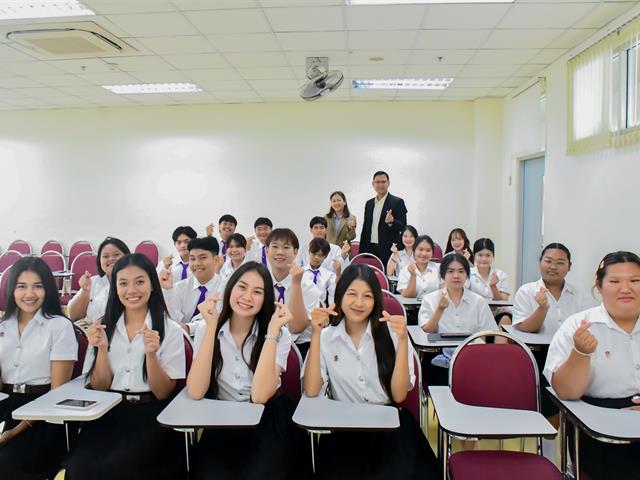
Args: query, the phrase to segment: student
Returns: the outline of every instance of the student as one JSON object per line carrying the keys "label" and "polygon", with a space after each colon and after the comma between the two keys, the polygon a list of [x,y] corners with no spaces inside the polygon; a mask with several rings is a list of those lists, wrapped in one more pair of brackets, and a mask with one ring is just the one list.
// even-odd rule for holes
{"label": "student", "polygon": [[[576,400],[582,398],[585,402],[607,408],[628,408],[640,415],[640,383],[638,375],[640,360],[640,258],[632,252],[618,251],[606,255],[596,271],[595,286],[603,301],[599,306],[575,314],[566,319],[559,328],[550,345],[545,367],[544,374],[562,400]],[[622,445],[600,442],[580,431],[580,468],[592,480],[615,478],[625,479],[638,478],[640,451],[640,443]]]}
{"label": "student", "polygon": [[227,259],[220,269],[219,275],[222,283],[226,283],[235,270],[246,261],[246,248],[247,242],[244,236],[238,233],[234,233],[228,238]]}
{"label": "student", "polygon": [[273,230],[267,239],[267,255],[273,283],[276,301],[285,303],[293,315],[294,319],[289,322],[288,326],[303,357],[306,355],[311,337],[310,326],[311,311],[319,305],[318,290],[312,282],[304,278],[304,269],[295,263],[299,245],[298,239],[293,231],[287,228],[279,228]]}
{"label": "student", "polygon": [[386,272],[388,276],[398,276],[401,270],[409,265],[410,262],[414,261],[414,249],[418,233],[414,226],[408,225],[402,230],[401,240],[402,244],[400,249],[397,248],[397,244],[393,243],[391,247],[392,254],[387,263]]}
{"label": "student", "polygon": [[97,254],[97,275],[91,276],[87,271],[79,280],[79,284],[81,288],[74,296],[68,305],[69,313],[69,317],[74,321],[80,320],[86,318],[91,321],[101,318],[104,313],[108,296],[109,296],[111,272],[114,264],[125,255],[129,254],[130,250],[122,240],[114,237],[106,237],[100,245]]}
{"label": "student", "polygon": [[180,226],[175,229],[172,235],[173,242],[176,249],[177,255],[171,255],[164,258],[158,265],[157,269],[158,275],[165,269],[171,269],[174,283],[189,278],[192,274],[189,265],[189,257],[188,244],[190,240],[197,237],[196,231],[191,226]]}
{"label": "student", "polygon": [[[326,309],[314,309],[312,316],[312,335],[311,346],[305,365],[303,382],[305,394],[311,398],[327,392],[335,400],[364,404],[397,405],[402,404],[415,382],[413,351],[408,339],[406,320],[403,316],[391,316],[382,310],[382,295],[380,286],[372,269],[365,265],[352,265],[345,270],[336,287],[336,304]],[[318,478],[399,479],[436,478],[435,459],[417,422],[406,409],[399,409],[400,425],[398,430],[365,432],[359,431],[341,431],[322,438],[317,448],[316,473]]]}
{"label": "student", "polygon": [[[465,256],[455,252],[444,257],[440,269],[440,275],[445,284],[443,289],[432,292],[424,296],[418,314],[418,323],[426,333],[462,333],[471,334],[486,330],[491,331],[497,331],[497,326],[486,301],[479,295],[465,287],[470,271],[470,265]],[[432,362],[425,370],[425,375],[430,385],[448,385],[448,369],[454,349],[444,348],[442,354],[435,357]]]}
{"label": "student", "polygon": [[447,255],[455,252],[463,255],[469,263],[473,264],[474,260],[469,239],[463,229],[459,228],[454,228],[449,234],[445,250],[445,255]]}
{"label": "student", "polygon": [[[495,246],[492,240],[488,238],[480,238],[474,242],[473,251],[475,266],[471,268],[471,272],[469,280],[469,289],[488,300],[508,300],[510,295],[510,286],[508,276],[504,271],[494,268],[493,264],[495,253]],[[500,326],[504,322],[507,324],[511,323],[512,314],[510,308],[506,307],[498,307],[491,310],[495,318]]]}
{"label": "student", "polygon": [[[340,272],[350,264],[349,256],[351,248],[346,240],[341,248],[334,244],[330,244],[330,251],[322,265],[326,269],[333,271],[339,277]],[[327,221],[324,217],[315,216],[309,222],[312,238],[326,239],[327,229]],[[296,262],[301,266],[306,265],[309,261],[309,246],[307,243],[299,252]]]}
{"label": "student", "polygon": [[225,429],[205,430],[196,448],[194,479],[282,479],[297,478],[294,473],[301,444],[306,445],[304,433],[291,422],[294,407],[290,400],[278,392],[281,382],[281,373],[285,370],[292,339],[286,325],[294,318],[285,304],[275,302],[272,280],[267,268],[256,262],[248,262],[239,267],[231,276],[225,290],[220,315],[216,304],[221,299],[212,296],[199,307],[206,322],[198,327],[195,340],[196,354],[187,381],[189,395],[196,400],[204,398],[261,404],[266,408],[256,429]]}
{"label": "student", "polygon": [[273,225],[270,219],[265,217],[260,217],[255,220],[254,225],[255,236],[247,237],[247,260],[252,260],[261,263],[266,266],[268,266],[267,257],[267,253],[266,240],[273,229]]}
{"label": "student", "polygon": [[430,236],[426,235],[418,236],[415,242],[415,261],[411,261],[408,265],[401,270],[398,282],[397,289],[404,297],[423,299],[424,295],[439,289],[440,283],[440,265],[431,261],[434,248],[434,243]]}
{"label": "student", "polygon": [[[235,232],[237,225],[237,219],[232,215],[226,214],[221,216],[218,222],[218,228],[220,235],[220,253],[226,262],[226,256],[229,238]],[[214,228],[213,224],[209,224],[206,229],[207,236],[213,236]]]}
{"label": "student", "polygon": [[134,253],[121,258],[113,268],[111,289],[102,323],[95,320],[87,332],[90,347],[87,351],[84,368],[89,389],[120,392],[124,400],[99,419],[84,423],[75,447],[64,462],[66,480],[131,479],[175,479],[184,475],[184,458],[181,434],[171,429],[160,426],[156,418],[167,405],[175,388],[176,380],[185,378],[185,338],[179,326],[168,317],[157,274],[154,267],[146,256]]}
{"label": "student", "polygon": [[13,411],[70,380],[77,357],[78,346],[72,322],[63,315],[59,300],[59,295],[51,270],[42,259],[35,257],[25,257],[16,262],[11,268],[5,294],[7,303],[4,315],[0,321],[0,352],[1,390],[10,396],[0,403],[0,423],[4,422],[0,437],[0,476],[4,479],[34,479],[53,478],[59,469],[61,460],[65,454],[65,432],[63,426],[41,422],[13,420],[12,415]]}
{"label": "student", "polygon": [[327,234],[326,239],[332,244],[342,247],[345,241],[349,242],[355,239],[356,235],[356,228],[357,224],[355,215],[351,214],[347,204],[346,195],[340,191],[336,191],[330,194],[331,207],[325,217],[327,224]]}
{"label": "student", "polygon": [[217,273],[222,266],[222,257],[218,256],[219,248],[217,240],[213,237],[194,238],[188,243],[190,268],[194,276],[174,284],[171,271],[165,269],[160,275],[160,282],[170,318],[183,325],[184,330],[192,334],[195,333],[196,326],[193,319],[199,315],[197,306],[210,296],[218,291],[221,279]]}
{"label": "student", "polygon": [[304,272],[304,277],[313,283],[318,288],[320,304],[324,306],[332,304],[334,299],[336,283],[336,274],[322,266],[323,263],[330,251],[330,245],[327,240],[319,238],[313,238],[309,245],[309,263],[303,266]]}

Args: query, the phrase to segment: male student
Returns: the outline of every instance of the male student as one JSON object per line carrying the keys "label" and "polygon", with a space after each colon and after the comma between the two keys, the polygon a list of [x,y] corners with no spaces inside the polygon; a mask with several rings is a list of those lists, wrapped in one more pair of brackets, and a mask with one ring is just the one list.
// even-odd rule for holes
{"label": "male student", "polygon": [[264,217],[260,217],[255,220],[254,225],[255,236],[251,236],[247,238],[246,257],[248,262],[250,260],[261,263],[266,266],[268,265],[267,256],[267,250],[266,241],[273,228],[272,221],[268,218]]}
{"label": "male student", "polygon": [[161,260],[157,267],[157,272],[160,273],[165,269],[171,270],[173,281],[175,283],[188,278],[192,275],[189,265],[189,255],[188,244],[190,240],[198,237],[196,232],[191,226],[179,226],[174,231],[172,235],[173,242],[177,253],[168,256]]}
{"label": "male student", "polygon": [[[232,214],[226,214],[221,216],[218,222],[218,228],[221,240],[220,243],[220,253],[226,261],[226,253],[228,246],[229,237],[235,232],[237,225],[237,220]],[[207,236],[213,236],[214,228],[214,224],[209,224],[206,228]]]}
{"label": "male student", "polygon": [[[334,244],[330,244],[330,251],[322,263],[322,267],[333,272],[338,276],[350,263],[349,255],[351,247],[346,240],[341,248]],[[327,221],[325,217],[315,216],[310,221],[310,228],[312,239],[326,239],[327,229]],[[296,262],[297,264],[302,266],[306,265],[310,262],[309,247],[308,243],[300,248]]]}

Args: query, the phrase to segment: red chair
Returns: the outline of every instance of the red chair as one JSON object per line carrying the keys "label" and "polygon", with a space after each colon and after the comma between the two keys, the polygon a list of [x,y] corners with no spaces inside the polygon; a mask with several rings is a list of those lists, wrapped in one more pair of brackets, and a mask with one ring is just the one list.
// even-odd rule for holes
{"label": "red chair", "polygon": [[411,391],[408,392],[405,401],[400,404],[399,406],[409,411],[420,425],[422,425],[422,410],[421,405],[422,399],[421,395],[422,389],[422,375],[421,364],[417,353],[413,350],[413,356],[415,381],[414,386]]}
{"label": "red chair", "polygon": [[0,256],[0,274],[1,274],[16,262],[24,256],[20,252],[12,250],[9,250],[1,255]]}
{"label": "red chair", "polygon": [[22,254],[23,255],[31,255],[32,251],[31,246],[27,241],[21,240],[15,240],[9,245],[8,250],[13,250],[18,252]]}
{"label": "red chair", "polygon": [[86,251],[77,255],[71,265],[70,269],[73,274],[71,281],[71,290],[73,293],[80,290],[79,281],[80,278],[87,270],[92,276],[97,274],[97,266],[96,262],[97,258],[92,252]]}
{"label": "red chair", "polygon": [[366,264],[377,268],[384,273],[384,267],[382,261],[376,256],[372,254],[368,253],[357,254],[351,261],[351,264]]}
{"label": "red chair", "polygon": [[357,241],[353,241],[350,243],[351,249],[351,256],[352,258],[358,255],[360,250],[360,243]]}
{"label": "red chair", "polygon": [[[48,251],[41,254],[41,258],[49,267],[53,273],[62,271],[66,271],[66,261],[62,254],[55,251]],[[62,291],[64,278],[60,277],[54,277],[57,286],[59,291]]]}
{"label": "red chair", "polygon": [[48,241],[44,243],[41,249],[41,255],[45,254],[44,253],[52,251],[64,255],[64,248],[61,242],[60,242],[56,240],[48,240]]}
{"label": "red chair", "polygon": [[[474,406],[539,411],[540,406],[537,365],[528,347],[510,335],[499,332],[480,332],[470,337],[458,347],[451,361],[449,376],[449,383],[453,396],[458,402]],[[541,455],[541,440],[537,438],[538,454],[506,451],[486,451],[478,450],[457,452],[450,455],[448,463],[448,472],[450,480],[478,479],[482,478],[501,479],[536,480],[541,479],[562,480],[563,476],[553,463]],[[481,344],[471,343],[478,339],[497,335],[513,340],[512,344]],[[447,453],[450,453],[451,443],[450,437],[447,442]]]}
{"label": "red chair", "polygon": [[89,252],[93,253],[94,251],[93,245],[87,241],[75,241],[71,246],[69,251],[68,264],[72,265],[76,257],[80,254],[84,252]]}
{"label": "red chair", "polygon": [[380,286],[383,290],[390,290],[389,280],[388,279],[384,273],[384,272],[377,268],[373,266],[370,267],[373,269]]}
{"label": "red chair", "polygon": [[78,358],[74,365],[74,367],[72,375],[72,379],[76,378],[82,374],[85,358],[88,347],[88,340],[85,334],[81,328],[74,324],[73,326],[76,339],[78,343]]}
{"label": "red chair", "polygon": [[434,246],[433,252],[431,260],[437,263],[441,263],[443,258],[443,252],[441,247],[436,243]]}
{"label": "red chair", "polygon": [[287,368],[282,374],[281,383],[282,391],[296,406],[301,397],[302,389],[301,380],[301,376],[303,361],[301,354],[296,345],[292,344],[287,360]]}
{"label": "red chair", "polygon": [[391,292],[383,288],[383,309],[391,315],[403,315],[406,319],[407,317],[405,308]]}
{"label": "red chair", "polygon": [[4,270],[0,276],[0,310],[4,312],[6,309],[6,305],[7,299],[6,292],[9,278],[11,265]]}
{"label": "red chair", "polygon": [[157,246],[154,242],[149,240],[146,240],[141,242],[137,245],[135,249],[135,253],[139,253],[143,254],[148,257],[151,261],[153,265],[157,265],[159,258],[159,251]]}

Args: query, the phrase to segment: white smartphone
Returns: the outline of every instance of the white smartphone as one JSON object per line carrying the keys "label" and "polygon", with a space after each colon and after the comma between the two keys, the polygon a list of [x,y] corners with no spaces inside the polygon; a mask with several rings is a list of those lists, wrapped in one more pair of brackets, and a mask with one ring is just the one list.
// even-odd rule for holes
{"label": "white smartphone", "polygon": [[88,409],[95,405],[98,401],[88,400],[70,399],[66,399],[56,403],[56,407],[74,409],[78,409],[83,410]]}

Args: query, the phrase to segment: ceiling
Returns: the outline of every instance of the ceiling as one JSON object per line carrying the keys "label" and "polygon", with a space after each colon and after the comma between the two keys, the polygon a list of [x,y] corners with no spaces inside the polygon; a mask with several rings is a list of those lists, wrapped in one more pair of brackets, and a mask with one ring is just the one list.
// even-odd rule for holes
{"label": "ceiling", "polygon": [[[134,56],[42,61],[14,47],[3,34],[0,38],[0,106],[1,110],[112,106],[301,101],[297,91],[305,80],[304,62],[306,56],[329,56],[331,68],[343,71],[346,79],[340,89],[321,101],[398,100],[471,100],[479,97],[503,97],[611,21],[638,4],[634,1],[574,1],[517,0],[512,4],[448,4],[381,6],[345,6],[344,0],[260,0],[142,1],[84,0],[97,16],[49,19],[0,21],[0,30],[17,24],[93,21],[139,50]],[[444,91],[351,90],[351,79],[392,78],[397,77],[454,77],[452,85]],[[204,90],[195,94],[115,95],[100,87],[104,84],[194,82]]]}

